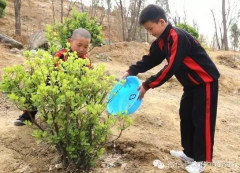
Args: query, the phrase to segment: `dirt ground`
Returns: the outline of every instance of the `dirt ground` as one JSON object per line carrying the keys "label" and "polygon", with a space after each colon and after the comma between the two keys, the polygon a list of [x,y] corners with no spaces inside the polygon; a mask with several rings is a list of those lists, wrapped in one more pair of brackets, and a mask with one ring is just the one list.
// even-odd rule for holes
{"label": "dirt ground", "polygon": [[[109,149],[109,152],[99,161],[98,166],[93,169],[91,173],[156,173],[160,172],[171,173],[179,173],[184,171],[182,162],[170,156],[169,149],[181,149],[180,139],[178,110],[182,92],[182,88],[175,78],[172,79],[159,88],[148,91],[139,110],[132,116],[134,124],[125,131],[119,141],[116,142],[116,146]],[[240,154],[239,150],[240,136],[240,110],[239,106],[240,100],[240,82],[239,67],[240,53],[228,52],[208,52],[221,72],[218,113],[214,151],[214,163],[206,168],[207,173],[214,172],[219,173],[240,172]],[[48,145],[43,143],[37,144],[31,135],[33,130],[28,127],[14,127],[13,122],[21,112],[6,99],[4,95],[0,95],[1,100],[0,119],[0,172],[9,173],[34,173],[61,172],[53,168],[59,161],[55,150]],[[95,67],[101,63],[106,63],[106,68],[110,73],[120,77],[130,64],[141,58],[142,54],[147,53],[149,46],[144,43],[130,42],[132,43],[119,43],[112,45],[93,49],[88,55],[92,60]],[[9,50],[0,44],[0,73],[2,76],[2,69],[6,66],[16,64],[22,64],[24,60],[23,56],[10,53]],[[166,166],[164,170],[160,170],[154,167],[152,163],[156,159],[160,159]],[[138,77],[143,80],[149,76],[156,73],[161,67],[160,66]],[[237,66],[230,67],[233,62]],[[229,59],[223,59],[224,55]]]}

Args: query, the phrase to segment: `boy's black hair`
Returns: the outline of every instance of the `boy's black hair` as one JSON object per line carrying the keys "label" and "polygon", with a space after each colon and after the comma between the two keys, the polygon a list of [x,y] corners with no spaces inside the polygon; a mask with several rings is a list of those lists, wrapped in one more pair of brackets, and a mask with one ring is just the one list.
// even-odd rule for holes
{"label": "boy's black hair", "polygon": [[165,20],[166,23],[167,21],[166,17],[165,12],[162,7],[161,7],[157,5],[151,4],[149,5],[143,9],[140,15],[139,20],[139,24],[142,25],[147,22],[150,21],[156,23],[158,23],[159,19],[161,19]]}

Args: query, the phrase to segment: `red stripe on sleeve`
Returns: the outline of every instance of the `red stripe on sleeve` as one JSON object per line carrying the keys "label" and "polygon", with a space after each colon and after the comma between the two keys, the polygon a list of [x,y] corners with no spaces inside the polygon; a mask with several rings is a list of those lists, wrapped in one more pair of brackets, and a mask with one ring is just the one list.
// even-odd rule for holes
{"label": "red stripe on sleeve", "polygon": [[167,67],[168,68],[165,68],[161,75],[154,81],[149,84],[150,87],[153,88],[159,84],[164,78],[168,72],[171,68],[175,58],[177,50],[178,38],[178,34],[177,36],[176,30],[175,32],[172,28],[170,31],[170,35],[171,35],[173,40],[173,44],[171,48],[171,55],[169,59],[169,63]]}

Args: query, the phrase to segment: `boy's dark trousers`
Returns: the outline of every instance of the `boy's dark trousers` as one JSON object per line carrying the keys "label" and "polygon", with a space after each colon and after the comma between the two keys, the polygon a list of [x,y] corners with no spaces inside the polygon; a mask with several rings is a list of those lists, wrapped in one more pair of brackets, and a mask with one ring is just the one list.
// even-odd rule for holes
{"label": "boy's dark trousers", "polygon": [[[29,114],[31,114],[31,115],[34,120],[36,115],[38,111],[37,109],[34,111],[30,111],[24,110],[22,116],[24,119],[32,121],[31,120],[31,118]],[[50,84],[50,79],[48,76],[46,81],[47,82],[45,82],[48,87]]]}
{"label": "boy's dark trousers", "polygon": [[23,117],[26,121],[27,120],[31,121],[31,118],[29,114],[31,114],[32,118],[35,119],[35,117],[38,111],[37,110],[33,111],[29,111],[25,110],[24,112],[23,110],[22,119]]}
{"label": "boy's dark trousers", "polygon": [[184,92],[181,100],[180,107],[180,115],[181,123],[180,121],[181,133],[181,137],[182,147],[184,148],[184,152],[187,156],[192,158],[196,161],[206,161],[211,162],[213,153],[214,137],[216,118],[217,111],[218,91],[218,81],[212,81],[214,82],[199,85],[195,87],[184,87]]}

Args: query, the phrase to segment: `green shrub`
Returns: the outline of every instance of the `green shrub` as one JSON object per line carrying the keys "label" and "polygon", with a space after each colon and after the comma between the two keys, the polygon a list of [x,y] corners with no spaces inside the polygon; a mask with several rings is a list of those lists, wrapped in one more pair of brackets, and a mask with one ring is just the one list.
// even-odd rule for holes
{"label": "green shrub", "polygon": [[0,7],[5,8],[6,8],[7,4],[6,0],[0,0]]}
{"label": "green shrub", "polygon": [[196,30],[196,29],[187,24],[183,23],[181,23],[175,26],[178,27],[186,31],[190,34],[197,39],[199,38],[199,34]]}
{"label": "green shrub", "polygon": [[0,0],[0,17],[3,17],[4,15],[4,11],[7,5],[7,2],[4,0]]}
{"label": "green shrub", "polygon": [[[68,38],[70,38],[74,30],[78,28],[83,28],[87,29],[90,33],[92,38],[91,41],[92,46],[98,46],[102,44],[103,42],[102,27],[98,25],[97,21],[96,19],[90,20],[88,17],[87,13],[80,13],[73,10],[70,14],[71,14],[71,18],[64,18],[64,20],[63,24],[61,23],[57,23],[56,25],[52,26],[48,25],[47,28],[47,38],[49,42],[55,45],[52,47],[58,47],[58,48],[62,47],[66,47],[66,43],[68,42]],[[56,39],[53,38],[55,35]],[[51,49],[50,52],[52,51]]]}
{"label": "green shrub", "polygon": [[187,24],[183,23],[179,24],[176,26],[186,31],[199,41],[199,42],[201,45],[206,51],[209,50],[209,46],[208,48],[207,43],[203,35],[202,34],[198,35],[200,34],[196,31],[196,29]]}
{"label": "green shrub", "polygon": [[[106,144],[117,138],[111,139],[116,135],[118,139],[122,133],[132,122],[128,115],[120,115],[115,117],[111,115],[104,114],[107,102],[106,97],[112,87],[115,83],[115,76],[106,75],[105,69],[102,64],[95,69],[90,69],[85,65],[89,64],[89,60],[77,58],[76,53],[69,53],[67,62],[59,61],[59,67],[55,67],[56,61],[49,53],[39,50],[34,58],[28,50],[23,54],[27,59],[25,65],[16,65],[5,68],[3,78],[0,85],[1,91],[5,93],[21,110],[33,110],[37,108],[39,112],[39,119],[32,123],[38,127],[32,135],[37,138],[39,142],[44,141],[56,146],[58,151],[61,156],[64,168],[72,171],[81,170],[89,171],[90,167],[94,166],[96,159],[104,153]],[[113,128],[120,130],[114,136],[112,131],[117,132]],[[25,123],[31,125],[30,121]]]}

